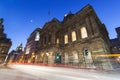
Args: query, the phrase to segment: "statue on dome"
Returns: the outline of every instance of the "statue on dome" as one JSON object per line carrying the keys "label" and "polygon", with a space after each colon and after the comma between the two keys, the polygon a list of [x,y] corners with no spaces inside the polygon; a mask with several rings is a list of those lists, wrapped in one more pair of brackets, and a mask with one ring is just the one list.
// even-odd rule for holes
{"label": "statue on dome", "polygon": [[3,18],[0,18],[0,32],[3,32],[4,30],[4,25],[2,25],[4,20]]}
{"label": "statue on dome", "polygon": [[0,21],[0,26],[1,26],[3,22],[3,18],[1,18]]}

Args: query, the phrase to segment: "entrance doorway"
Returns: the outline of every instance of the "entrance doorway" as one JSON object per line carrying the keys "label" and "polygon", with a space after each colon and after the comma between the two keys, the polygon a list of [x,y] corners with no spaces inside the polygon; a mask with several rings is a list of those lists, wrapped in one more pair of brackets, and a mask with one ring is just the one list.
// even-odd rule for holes
{"label": "entrance doorway", "polygon": [[72,52],[73,56],[73,63],[78,63],[79,62],[78,53],[77,51],[74,51]]}

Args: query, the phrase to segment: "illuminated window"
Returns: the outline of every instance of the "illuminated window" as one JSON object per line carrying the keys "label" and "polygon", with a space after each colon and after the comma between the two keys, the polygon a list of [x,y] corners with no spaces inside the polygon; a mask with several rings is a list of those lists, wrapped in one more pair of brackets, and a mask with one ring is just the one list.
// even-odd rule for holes
{"label": "illuminated window", "polygon": [[67,44],[68,42],[68,35],[65,35],[64,38],[64,43]]}
{"label": "illuminated window", "polygon": [[82,27],[81,30],[81,37],[84,38],[88,37],[87,31],[85,27]]}
{"label": "illuminated window", "polygon": [[57,42],[55,43],[59,44],[59,39],[57,37]]}
{"label": "illuminated window", "polygon": [[74,30],[72,33],[72,41],[76,41],[76,32]]}
{"label": "illuminated window", "polygon": [[40,36],[39,32],[37,32],[35,37],[35,41],[39,41],[40,37]]}
{"label": "illuminated window", "polygon": [[28,46],[26,49],[26,54],[29,54],[30,50],[30,48]]}

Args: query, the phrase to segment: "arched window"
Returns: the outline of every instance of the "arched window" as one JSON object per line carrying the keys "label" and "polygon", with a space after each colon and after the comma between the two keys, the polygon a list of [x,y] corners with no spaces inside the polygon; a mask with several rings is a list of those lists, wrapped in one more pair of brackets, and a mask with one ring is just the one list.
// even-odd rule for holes
{"label": "arched window", "polygon": [[72,31],[72,41],[76,41],[76,32],[74,31]]}
{"label": "arched window", "polygon": [[67,44],[68,42],[68,37],[67,33],[64,37],[64,43]]}
{"label": "arched window", "polygon": [[81,37],[84,38],[88,37],[87,31],[85,27],[82,27],[81,30]]}
{"label": "arched window", "polygon": [[58,37],[56,43],[59,44],[59,39]]}
{"label": "arched window", "polygon": [[36,32],[35,41],[39,41],[40,37],[40,36],[39,32]]}
{"label": "arched window", "polygon": [[26,49],[26,53],[24,54],[29,54],[30,52],[30,47],[27,46]]}

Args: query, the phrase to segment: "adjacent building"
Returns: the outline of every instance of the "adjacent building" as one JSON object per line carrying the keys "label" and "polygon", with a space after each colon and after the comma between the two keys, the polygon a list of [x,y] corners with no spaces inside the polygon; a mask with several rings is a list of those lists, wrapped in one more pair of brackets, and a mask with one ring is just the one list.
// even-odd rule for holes
{"label": "adjacent building", "polygon": [[23,47],[21,43],[16,49],[17,50],[12,50],[8,55],[7,62],[9,63],[13,63],[20,62],[18,63],[22,62],[21,59],[21,58],[23,54]]}
{"label": "adjacent building", "polygon": [[38,55],[39,54],[37,54],[40,48],[38,44],[39,44],[40,36],[41,29],[40,28],[36,28],[30,35],[28,39],[27,38],[27,42],[25,48],[24,55],[23,62],[28,62],[29,63],[37,61]]}
{"label": "adjacent building", "polygon": [[111,39],[112,47],[112,53],[120,53],[120,27],[119,27],[115,28],[115,29],[117,33],[117,38],[113,39]]}
{"label": "adjacent building", "polygon": [[0,63],[3,63],[4,62],[10,48],[12,44],[11,40],[8,38],[7,39],[7,35],[4,33],[4,29],[3,20],[1,17],[0,22]]}

